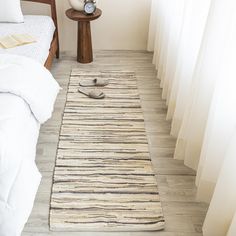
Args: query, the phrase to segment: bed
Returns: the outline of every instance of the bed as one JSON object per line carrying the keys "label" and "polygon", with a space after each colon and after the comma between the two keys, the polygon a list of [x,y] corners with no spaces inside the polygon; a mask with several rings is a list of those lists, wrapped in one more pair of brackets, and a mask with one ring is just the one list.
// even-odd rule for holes
{"label": "bed", "polygon": [[[37,42],[38,43],[5,50],[0,49],[0,236],[19,236],[21,233],[33,207],[34,200],[41,180],[41,176],[35,163],[36,149],[40,126],[51,117],[57,95],[61,88],[48,70],[51,66],[54,56],[59,57],[59,48],[56,18],[55,0],[36,0],[33,2],[45,3],[51,5],[53,20],[49,17],[45,16],[25,16],[25,20],[23,24],[0,23],[0,34],[17,33],[30,33],[37,37]],[[47,31],[47,37],[40,36],[46,27]],[[35,23],[38,27],[35,31]]]}
{"label": "bed", "polygon": [[15,34],[19,33],[20,34],[25,33],[31,35],[38,40],[36,41],[38,42],[9,49],[0,49],[0,54],[7,53],[26,56],[34,59],[44,65],[48,69],[50,69],[52,64],[53,59],[55,56],[59,59],[59,45],[58,30],[56,10],[55,0],[23,0],[25,1],[29,1],[38,3],[49,4],[51,9],[51,17],[47,16],[25,15],[24,18],[24,23],[17,24],[13,23],[0,23],[0,37],[15,33]]}
{"label": "bed", "polygon": [[34,200],[41,180],[41,176],[35,163],[36,149],[40,126],[44,123],[51,117],[53,110],[55,101],[60,88],[58,84],[49,71],[45,67],[35,60],[24,56],[8,54],[0,54],[0,236],[18,236],[20,235],[33,207]]}

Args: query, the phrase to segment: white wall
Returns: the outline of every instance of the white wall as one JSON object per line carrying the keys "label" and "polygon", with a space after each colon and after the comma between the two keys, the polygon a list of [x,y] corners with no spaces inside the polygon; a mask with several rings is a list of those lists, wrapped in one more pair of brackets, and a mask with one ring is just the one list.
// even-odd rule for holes
{"label": "white wall", "polygon": [[[92,22],[91,22],[93,42],[93,49],[106,49],[146,50],[147,46],[147,42],[149,22],[150,12],[151,0],[99,0],[98,6],[103,12],[102,16],[98,19]],[[57,8],[59,25],[60,41],[62,51],[76,51],[77,37],[77,23],[68,19],[65,15],[65,10],[70,7],[67,0],[57,0]],[[28,3],[22,2],[24,14],[49,14],[50,12],[48,7],[42,4]]]}

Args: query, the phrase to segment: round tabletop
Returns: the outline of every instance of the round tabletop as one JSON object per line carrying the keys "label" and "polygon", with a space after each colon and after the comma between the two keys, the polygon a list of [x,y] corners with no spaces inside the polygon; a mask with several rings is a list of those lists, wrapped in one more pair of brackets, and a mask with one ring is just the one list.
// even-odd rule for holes
{"label": "round tabletop", "polygon": [[85,12],[81,11],[77,11],[72,8],[71,8],[66,11],[66,16],[71,19],[75,21],[91,21],[96,19],[100,17],[102,13],[102,12],[98,7],[96,10],[93,14],[86,14]]}

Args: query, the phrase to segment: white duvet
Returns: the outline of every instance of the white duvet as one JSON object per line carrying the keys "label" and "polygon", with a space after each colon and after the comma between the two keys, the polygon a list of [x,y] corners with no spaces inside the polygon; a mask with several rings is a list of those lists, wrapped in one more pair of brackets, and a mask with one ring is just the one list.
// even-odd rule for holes
{"label": "white duvet", "polygon": [[28,58],[14,55],[0,55],[0,236],[18,236],[20,235],[32,209],[35,197],[41,178],[41,176],[36,166],[35,161],[36,147],[40,125],[50,118],[52,113],[55,100],[59,90],[59,86],[50,73],[40,64]]}

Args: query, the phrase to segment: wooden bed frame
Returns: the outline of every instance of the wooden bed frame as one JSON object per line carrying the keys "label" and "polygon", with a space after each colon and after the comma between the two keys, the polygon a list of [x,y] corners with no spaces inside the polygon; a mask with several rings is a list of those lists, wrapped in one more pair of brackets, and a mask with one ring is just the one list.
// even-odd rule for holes
{"label": "wooden bed frame", "polygon": [[50,48],[48,57],[44,65],[47,69],[50,69],[53,61],[53,59],[56,55],[56,58],[59,58],[59,40],[58,31],[57,16],[56,5],[55,0],[25,0],[23,1],[28,1],[33,2],[46,4],[50,5],[51,11],[51,16],[54,22],[56,28],[54,33],[53,40],[52,40]]}

